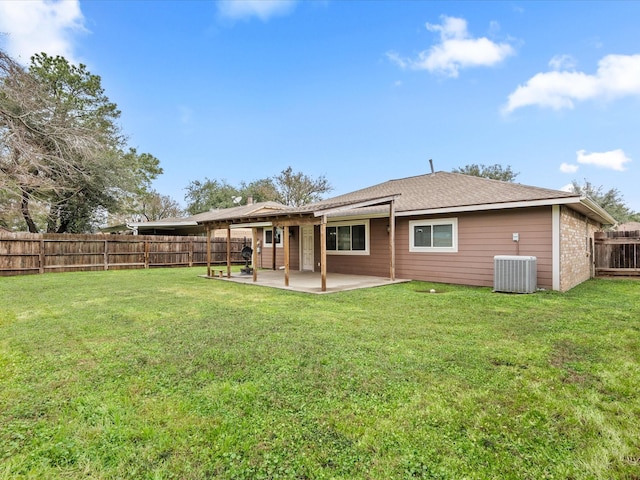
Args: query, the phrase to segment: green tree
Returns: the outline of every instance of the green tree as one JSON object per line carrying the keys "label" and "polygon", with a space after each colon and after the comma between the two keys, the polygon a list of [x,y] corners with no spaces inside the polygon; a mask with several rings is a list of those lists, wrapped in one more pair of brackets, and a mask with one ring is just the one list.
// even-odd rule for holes
{"label": "green tree", "polygon": [[628,208],[621,193],[615,187],[605,191],[603,186],[595,186],[590,182],[585,179],[582,185],[575,180],[572,183],[572,192],[587,196],[596,202],[614,218],[620,223],[624,223],[634,221],[640,221],[640,212],[634,212]]}
{"label": "green tree", "polygon": [[504,167],[498,164],[491,165],[477,164],[470,164],[460,168],[456,168],[451,171],[454,173],[458,173],[480,177],[497,180],[508,182],[514,182],[519,173],[513,172],[510,166]]}
{"label": "green tree", "polygon": [[236,188],[230,185],[224,180],[218,180],[206,178],[204,181],[195,180],[190,182],[186,188],[185,200],[187,201],[187,212],[191,215],[193,215],[217,208],[227,208],[237,205],[233,202],[235,197],[240,197],[240,191]]}
{"label": "green tree", "polygon": [[276,186],[271,178],[266,178],[248,183],[242,182],[239,189],[239,194],[244,198],[252,197],[254,202],[278,201],[278,192]]}
{"label": "green tree", "polygon": [[241,182],[240,187],[233,187],[224,180],[207,179],[191,181],[186,188],[187,212],[192,215],[216,208],[228,208],[238,205],[234,200],[240,198],[240,203],[245,203],[248,197],[252,197],[256,202],[275,201],[290,206],[299,206],[320,200],[323,194],[333,190],[324,176],[313,178],[300,172],[293,172],[292,167],[288,167],[278,175],[249,183]]}
{"label": "green tree", "polygon": [[323,194],[330,192],[333,188],[324,176],[313,178],[301,172],[295,172],[290,166],[278,175],[274,177],[274,183],[278,193],[277,201],[286,205],[295,207],[318,201],[322,199]]}
{"label": "green tree", "polygon": [[51,57],[44,53],[33,56],[29,70],[24,69],[0,50],[0,186],[21,197],[20,209],[29,231],[36,232],[40,229],[30,212],[35,205],[42,205],[48,211],[47,230],[60,233],[92,231],[107,211],[116,211],[124,205],[129,197],[147,189],[154,178],[162,172],[157,159],[150,154],[139,154],[133,149],[129,149],[117,123],[120,113],[115,103],[109,101],[101,85],[100,77],[89,72],[84,65],[74,66],[61,56]]}

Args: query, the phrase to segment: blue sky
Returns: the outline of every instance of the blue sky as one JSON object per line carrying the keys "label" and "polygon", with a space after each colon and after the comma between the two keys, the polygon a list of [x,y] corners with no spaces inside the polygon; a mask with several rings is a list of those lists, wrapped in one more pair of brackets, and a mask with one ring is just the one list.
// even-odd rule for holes
{"label": "blue sky", "polygon": [[275,175],[288,166],[313,176],[325,175],[333,186],[332,196],[395,178],[429,173],[429,158],[438,170],[446,171],[472,163],[511,165],[520,183],[560,189],[575,180],[620,190],[629,208],[640,212],[640,34],[637,28],[640,2],[570,2],[270,1],[26,1],[1,0],[0,13],[0,47],[24,63],[37,51],[63,55],[101,76],[106,93],[122,110],[121,124],[133,147],[158,157],[165,172],[154,184],[155,189],[184,203],[185,188],[190,180],[223,179],[233,185]]}

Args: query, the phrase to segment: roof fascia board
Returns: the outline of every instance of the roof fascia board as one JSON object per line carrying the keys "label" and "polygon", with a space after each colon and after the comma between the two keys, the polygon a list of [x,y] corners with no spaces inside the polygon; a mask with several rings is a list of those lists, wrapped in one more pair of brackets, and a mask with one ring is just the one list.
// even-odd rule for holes
{"label": "roof fascia board", "polygon": [[346,221],[365,219],[384,218],[389,218],[389,213],[371,213],[373,214],[351,215],[344,215],[333,217],[328,217],[327,219],[328,223]]}
{"label": "roof fascia board", "polygon": [[194,221],[184,221],[180,222],[140,222],[130,223],[126,225],[129,227],[133,227],[147,229],[145,228],[166,227],[176,227],[194,226],[198,226],[198,222]]}
{"label": "roof fascia board", "polygon": [[617,224],[617,220],[613,217],[605,210],[588,196],[581,197],[581,202],[588,208],[596,214],[606,221],[602,223],[609,225],[613,225]]}
{"label": "roof fascia board", "polygon": [[250,223],[245,223],[233,224],[228,227],[232,229],[249,228],[253,228],[270,227],[274,226],[272,222],[254,222]]}
{"label": "roof fascia board", "polygon": [[501,203],[451,207],[436,208],[432,209],[404,211],[396,212],[396,216],[409,216],[439,214],[454,213],[504,209],[541,206],[547,206],[561,204],[573,204],[578,203],[580,197],[567,197],[567,198],[539,200]]}
{"label": "roof fascia board", "polygon": [[328,215],[342,211],[365,207],[369,206],[373,206],[381,204],[388,203],[398,198],[401,194],[389,195],[391,196],[380,197],[362,201],[355,202],[347,204],[337,207],[325,209],[321,209],[313,212],[314,216],[316,217]]}

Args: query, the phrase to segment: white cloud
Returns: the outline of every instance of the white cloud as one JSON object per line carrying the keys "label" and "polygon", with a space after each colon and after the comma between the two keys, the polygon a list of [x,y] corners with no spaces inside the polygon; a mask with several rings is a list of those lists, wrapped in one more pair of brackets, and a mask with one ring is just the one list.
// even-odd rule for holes
{"label": "white cloud", "polygon": [[598,152],[588,153],[584,150],[579,150],[577,153],[577,162],[581,164],[592,165],[603,168],[606,168],[618,171],[624,171],[625,169],[624,164],[632,161],[627,157],[623,150],[618,149],[606,152]]}
{"label": "white cloud", "polygon": [[[640,55],[608,55],[599,60],[597,72],[593,75],[572,71],[555,71],[537,74],[509,95],[507,104],[503,109],[503,113],[509,113],[519,108],[531,105],[535,105],[552,108],[558,110],[564,108],[574,108],[574,102],[599,98],[610,99],[633,95],[640,95]],[[563,62],[551,60],[551,66],[561,66]]]}
{"label": "white cloud", "polygon": [[575,173],[579,169],[578,165],[563,163],[560,166],[560,171],[563,173]]}
{"label": "white cloud", "polygon": [[[426,28],[430,31],[439,33],[440,43],[427,50],[420,52],[415,59],[408,59],[400,57],[396,52],[387,53],[388,58],[402,68],[410,68],[416,70],[424,70],[441,73],[450,77],[458,77],[460,69],[473,67],[492,66],[498,64],[516,52],[508,43],[496,43],[485,37],[477,38],[472,38],[467,29],[467,21],[461,18],[442,16],[442,25],[426,23]],[[492,22],[490,27],[494,30],[498,28],[496,23]]]}
{"label": "white cloud", "polygon": [[84,18],[80,9],[79,0],[65,0],[59,1],[35,0],[31,1],[15,0],[1,0],[0,5],[0,32],[4,32],[8,35],[2,37],[6,52],[20,62],[26,64],[34,54],[44,52],[52,56],[61,55],[71,62],[75,64],[73,38],[75,34],[86,32],[84,25]]}
{"label": "white cloud", "polygon": [[218,0],[218,12],[224,18],[235,20],[241,20],[256,17],[263,21],[267,21],[274,16],[280,16],[288,14],[295,8],[296,0]]}
{"label": "white cloud", "polygon": [[411,61],[403,59],[397,52],[391,51],[386,53],[387,58],[397,65],[401,68],[404,69],[409,67],[409,62]]}
{"label": "white cloud", "polygon": [[549,65],[552,69],[557,71],[560,70],[572,70],[576,68],[577,64],[576,59],[569,55],[556,55],[549,61]]}

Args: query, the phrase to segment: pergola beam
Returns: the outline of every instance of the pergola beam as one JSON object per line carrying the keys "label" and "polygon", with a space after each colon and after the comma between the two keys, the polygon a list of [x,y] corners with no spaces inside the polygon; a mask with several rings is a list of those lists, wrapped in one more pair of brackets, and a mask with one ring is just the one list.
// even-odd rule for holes
{"label": "pergola beam", "polygon": [[391,200],[389,204],[389,244],[390,266],[390,280],[395,281],[395,228],[395,200]]}
{"label": "pergola beam", "polygon": [[257,261],[258,257],[257,248],[257,227],[252,227],[252,246],[253,250],[252,255],[253,277],[252,279],[254,283],[257,282]]}
{"label": "pergola beam", "polygon": [[325,293],[327,286],[327,265],[326,258],[327,260],[326,237],[327,217],[323,215],[320,227],[321,265],[321,291]]}
{"label": "pergola beam", "polygon": [[211,229],[209,224],[206,225],[207,244],[206,242],[207,254],[207,276],[211,278]]}
{"label": "pergola beam", "polygon": [[227,232],[226,247],[227,253],[226,257],[227,263],[227,278],[231,278],[231,230],[230,225],[227,225]]}
{"label": "pergola beam", "polygon": [[284,238],[283,239],[284,256],[285,286],[288,287],[289,285],[289,279],[290,271],[289,273],[290,263],[290,258],[289,260],[290,251],[289,226],[285,225],[283,230],[283,234]]}

